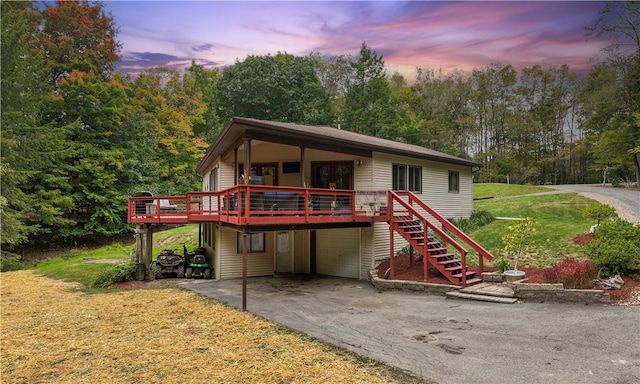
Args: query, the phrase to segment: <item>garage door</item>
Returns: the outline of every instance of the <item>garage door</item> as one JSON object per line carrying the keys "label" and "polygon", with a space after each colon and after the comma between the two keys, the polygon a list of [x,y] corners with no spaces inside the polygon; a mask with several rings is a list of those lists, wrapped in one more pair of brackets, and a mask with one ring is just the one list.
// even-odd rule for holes
{"label": "garage door", "polygon": [[316,272],[320,274],[343,277],[354,278],[359,278],[360,253],[359,246],[359,229],[327,229],[327,230],[317,230],[316,255]]}

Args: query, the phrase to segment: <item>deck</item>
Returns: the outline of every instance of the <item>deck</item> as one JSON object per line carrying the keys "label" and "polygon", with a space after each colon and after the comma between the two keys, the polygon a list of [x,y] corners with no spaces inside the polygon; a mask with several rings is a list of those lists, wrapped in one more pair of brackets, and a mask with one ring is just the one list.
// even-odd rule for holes
{"label": "deck", "polygon": [[257,185],[238,185],[221,191],[213,192],[190,192],[183,196],[130,197],[128,203],[128,222],[135,224],[181,224],[219,222],[235,226],[297,226],[332,225],[336,226],[367,225],[375,221],[386,221],[387,213],[387,191],[362,191],[292,187],[277,187]]}

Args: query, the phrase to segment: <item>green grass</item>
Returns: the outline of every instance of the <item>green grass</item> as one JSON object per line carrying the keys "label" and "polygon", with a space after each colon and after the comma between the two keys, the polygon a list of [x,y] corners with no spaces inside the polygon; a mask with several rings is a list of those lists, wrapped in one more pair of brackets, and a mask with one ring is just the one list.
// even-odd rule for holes
{"label": "green grass", "polygon": [[554,190],[554,188],[526,185],[490,183],[483,183],[481,184],[473,184],[473,198],[475,199],[489,197],[493,197],[497,198],[499,197],[516,196],[536,193],[545,192],[550,192]]}
{"label": "green grass", "polygon": [[[497,217],[532,217],[538,224],[535,234],[531,235],[532,245],[529,249],[529,254],[521,258],[519,264],[523,266],[543,267],[552,265],[567,257],[584,258],[581,248],[573,243],[573,239],[579,235],[588,233],[593,221],[583,217],[584,210],[590,204],[599,204],[571,192],[570,194],[518,197],[507,199],[474,201],[474,210],[487,210]],[[495,255],[500,254],[504,246],[501,238],[507,231],[507,226],[511,225],[514,221],[498,220],[472,232],[470,236]]]}
{"label": "green grass", "polygon": [[175,250],[179,253],[182,253],[183,249],[183,244],[187,245],[188,250],[192,250],[198,246],[198,225],[187,225],[156,233],[153,234],[153,258],[155,259],[162,250],[167,249],[171,249]]}
{"label": "green grass", "polygon": [[[110,262],[94,262],[98,260],[108,260],[126,262],[134,251],[134,245],[113,244],[95,249],[78,251],[74,249],[62,257],[47,259],[37,264],[36,271],[54,279],[70,282],[77,282],[88,288],[92,286],[99,274],[114,264]],[[162,249],[175,249],[182,253],[182,244],[186,244],[189,250],[196,248],[198,241],[198,225],[190,225],[159,232],[153,234],[154,259]]]}

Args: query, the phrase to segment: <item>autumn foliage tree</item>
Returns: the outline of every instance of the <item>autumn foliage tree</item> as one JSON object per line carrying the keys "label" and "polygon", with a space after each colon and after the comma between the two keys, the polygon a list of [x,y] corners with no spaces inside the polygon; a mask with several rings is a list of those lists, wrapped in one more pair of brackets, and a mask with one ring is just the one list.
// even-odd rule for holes
{"label": "autumn foliage tree", "polygon": [[205,123],[206,104],[202,101],[202,93],[193,91],[195,76],[188,71],[182,72],[165,68],[157,68],[141,73],[133,83],[130,95],[133,105],[144,114],[146,134],[157,138],[157,144],[154,149],[158,166],[158,177],[156,185],[152,189],[161,190],[165,193],[182,193],[199,188],[197,175],[194,170],[196,164],[209,144],[205,140],[206,132],[202,132],[202,136],[197,136],[194,131],[194,127]]}
{"label": "autumn foliage tree", "polygon": [[117,31],[112,18],[106,14],[101,4],[90,4],[87,0],[81,1],[59,1],[52,5],[47,5],[44,14],[44,22],[40,38],[42,52],[50,69],[52,83],[56,85],[62,77],[70,75],[73,70],[87,73],[92,72],[97,75],[106,78],[112,74],[115,64],[119,59],[118,52],[122,46],[116,40]]}
{"label": "autumn foliage tree", "polygon": [[46,185],[50,189],[59,191],[72,200],[72,204],[61,208],[61,216],[68,224],[51,227],[50,239],[62,239],[69,241],[74,239],[117,234],[127,229],[123,221],[126,209],[126,197],[116,187],[122,168],[123,151],[110,138],[128,112],[125,85],[117,78],[113,78],[113,71],[120,47],[116,40],[116,29],[111,18],[105,13],[101,4],[90,4],[85,1],[63,1],[47,6],[42,13],[43,21],[37,50],[45,60],[51,92],[43,105],[42,122],[64,131],[64,159],[54,168],[61,178],[45,183],[49,175],[44,175],[37,185]]}

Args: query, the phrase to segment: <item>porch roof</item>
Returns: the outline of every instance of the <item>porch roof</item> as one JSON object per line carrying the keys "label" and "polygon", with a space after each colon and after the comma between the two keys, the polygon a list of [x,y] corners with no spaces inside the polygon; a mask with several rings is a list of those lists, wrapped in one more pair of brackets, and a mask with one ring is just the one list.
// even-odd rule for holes
{"label": "porch roof", "polygon": [[209,148],[195,171],[202,175],[216,158],[225,156],[243,143],[244,139],[250,139],[302,147],[356,155],[357,156],[372,157],[372,152],[377,152],[430,160],[472,167],[480,165],[468,160],[426,148],[418,146],[370,136],[326,126],[314,126],[237,117],[233,117],[225,125],[217,139]]}

